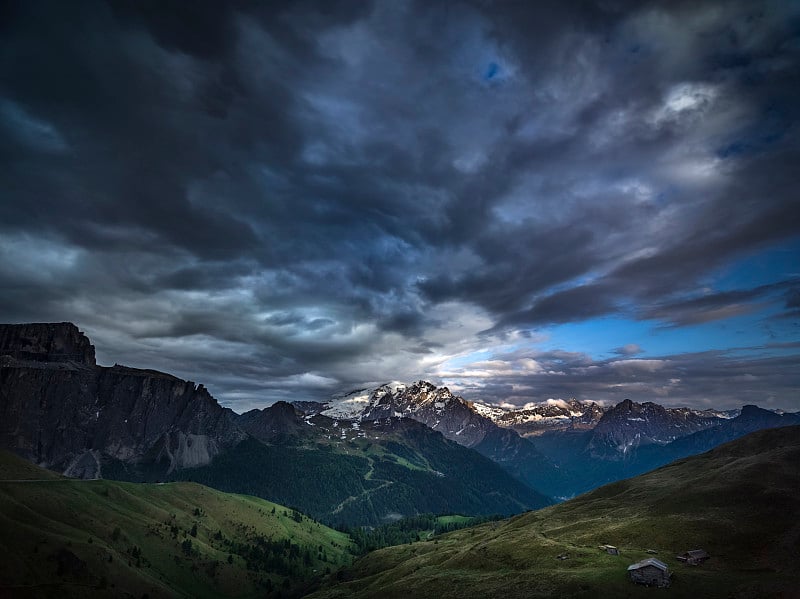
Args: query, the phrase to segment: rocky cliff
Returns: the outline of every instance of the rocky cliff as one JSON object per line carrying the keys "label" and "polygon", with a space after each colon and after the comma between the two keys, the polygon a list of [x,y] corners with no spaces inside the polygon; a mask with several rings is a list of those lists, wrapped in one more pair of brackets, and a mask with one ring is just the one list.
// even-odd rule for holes
{"label": "rocky cliff", "polygon": [[47,362],[70,362],[90,366],[96,366],[94,347],[86,336],[71,322],[56,323],[8,324],[0,325],[0,356],[7,356],[20,360]]}
{"label": "rocky cliff", "polygon": [[134,369],[121,366],[103,367],[96,365],[93,347],[86,336],[70,323],[51,324],[0,325],[0,446],[39,464],[72,476],[90,478],[101,477],[104,464],[116,463],[153,468],[167,473],[177,469],[206,464],[223,449],[236,444],[246,436],[233,421],[232,412],[220,406],[204,387],[157,371]]}

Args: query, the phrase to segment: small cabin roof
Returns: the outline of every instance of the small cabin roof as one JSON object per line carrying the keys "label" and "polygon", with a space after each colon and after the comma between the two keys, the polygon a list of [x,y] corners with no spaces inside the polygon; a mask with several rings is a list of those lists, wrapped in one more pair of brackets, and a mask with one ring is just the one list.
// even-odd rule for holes
{"label": "small cabin roof", "polygon": [[693,558],[705,558],[710,557],[706,550],[700,549],[690,550],[686,552],[686,555]]}
{"label": "small cabin roof", "polygon": [[627,569],[628,571],[632,570],[636,570],[648,566],[653,566],[665,572],[668,570],[668,566],[663,562],[657,559],[653,558],[648,558],[646,559],[631,565]]}

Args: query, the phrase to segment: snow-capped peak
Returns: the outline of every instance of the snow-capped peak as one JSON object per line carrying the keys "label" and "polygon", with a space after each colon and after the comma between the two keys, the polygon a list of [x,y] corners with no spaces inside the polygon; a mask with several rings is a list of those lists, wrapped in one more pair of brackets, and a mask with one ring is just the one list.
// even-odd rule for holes
{"label": "snow-capped peak", "polygon": [[321,413],[332,418],[348,420],[354,420],[358,419],[368,405],[371,395],[370,389],[360,389],[335,396],[325,404],[325,408]]}
{"label": "snow-capped peak", "polygon": [[364,413],[379,403],[387,395],[393,396],[406,390],[407,385],[401,382],[393,381],[371,389],[358,389],[346,393],[334,395],[326,404],[321,413],[326,416],[337,419],[348,420],[360,420]]}

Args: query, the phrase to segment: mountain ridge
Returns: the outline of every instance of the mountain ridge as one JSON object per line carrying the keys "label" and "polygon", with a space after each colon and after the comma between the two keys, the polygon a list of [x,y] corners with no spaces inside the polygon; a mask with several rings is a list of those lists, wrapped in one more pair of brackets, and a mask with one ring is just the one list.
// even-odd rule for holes
{"label": "mountain ridge", "polygon": [[421,380],[411,384],[396,383],[383,385],[370,390],[363,389],[340,395],[326,405],[321,414],[361,422],[390,417],[406,417],[420,422],[441,433],[448,439],[468,448],[473,449],[497,463],[507,471],[533,488],[550,495],[557,489],[562,475],[558,468],[531,443],[510,429],[500,427],[491,420],[478,412],[470,402],[452,392],[446,387],[438,387],[427,381]]}
{"label": "mountain ridge", "polygon": [[[699,410],[686,407],[665,407],[653,402],[635,402],[627,398],[613,406],[604,407],[592,401],[556,400],[527,405],[520,409],[492,406],[476,401],[469,401],[445,388],[422,380],[410,384],[388,383],[372,388],[363,388],[335,396],[328,402],[302,402],[305,412],[360,422],[388,416],[410,417],[440,431],[449,439],[485,455],[531,486],[555,497],[568,498],[595,486],[637,474],[666,463],[676,451],[667,448],[659,455],[660,449],[679,439],[707,429],[712,429],[735,417],[740,411]],[[784,423],[792,424],[794,415],[785,413]],[[719,437],[719,442],[733,438],[728,435]]]}

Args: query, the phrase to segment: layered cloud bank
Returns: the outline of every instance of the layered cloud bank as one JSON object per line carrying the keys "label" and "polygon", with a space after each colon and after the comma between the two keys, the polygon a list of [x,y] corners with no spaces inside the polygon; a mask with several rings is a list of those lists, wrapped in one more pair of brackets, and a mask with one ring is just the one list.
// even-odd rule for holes
{"label": "layered cloud bank", "polygon": [[311,399],[367,383],[428,378],[454,385],[466,396],[518,403],[574,396],[590,399],[657,398],[663,403],[737,405],[749,401],[797,410],[800,385],[800,227],[798,117],[800,102],[800,12],[788,2],[587,3],[579,10],[558,4],[343,2],[202,3],[176,11],[154,3],[16,3],[3,9],[0,42],[0,179],[0,313],[4,321],[74,320],[96,340],[99,360],[158,368],[203,381],[225,403],[239,410],[290,397]]}

